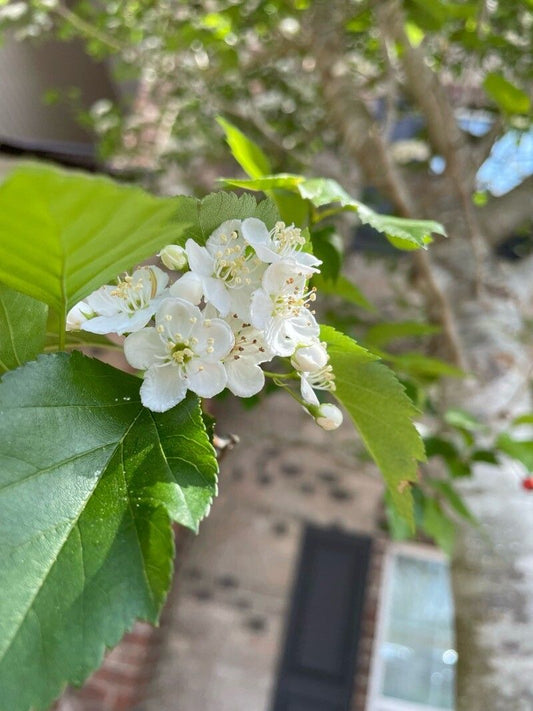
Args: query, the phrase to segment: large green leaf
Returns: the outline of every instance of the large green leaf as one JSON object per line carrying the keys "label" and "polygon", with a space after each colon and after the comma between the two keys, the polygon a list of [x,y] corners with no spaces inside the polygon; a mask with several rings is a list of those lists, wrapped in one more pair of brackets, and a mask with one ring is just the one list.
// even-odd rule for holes
{"label": "large green leaf", "polygon": [[47,165],[29,164],[14,171],[0,187],[0,282],[48,304],[61,314],[93,290],[153,254],[166,244],[173,241],[173,220],[177,219],[178,202],[173,199],[161,199],[148,194],[139,188],[120,185],[106,178],[53,168]]}
{"label": "large green leaf", "polygon": [[533,473],[533,439],[523,440],[512,438],[508,433],[502,433],[497,440],[497,445],[501,451],[510,457],[519,461],[526,467],[528,471]]}
{"label": "large green leaf", "polygon": [[0,373],[17,367],[37,356],[41,352],[45,341],[47,316],[47,306],[43,303],[0,284]]}
{"label": "large green leaf", "polygon": [[190,396],[183,403],[164,414],[153,414],[139,403],[139,379],[79,354],[48,354],[4,376],[0,386],[0,554],[1,581],[0,612],[0,711],[45,710],[67,681],[79,685],[100,663],[106,648],[115,644],[138,617],[155,623],[170,583],[173,552],[172,519],[194,530],[208,510],[216,488],[216,459],[205,431],[197,398]]}
{"label": "large green leaf", "polygon": [[224,179],[226,184],[251,190],[266,191],[281,188],[299,194],[303,199],[307,199],[317,208],[337,204],[338,208],[334,210],[328,210],[328,214],[345,210],[356,212],[361,221],[368,224],[386,235],[387,239],[397,248],[405,250],[424,248],[432,241],[431,233],[446,235],[445,230],[440,223],[429,220],[416,220],[380,214],[350,196],[339,183],[332,179],[318,178],[306,179],[302,176],[290,174],[280,174],[249,180]]}
{"label": "large green leaf", "polygon": [[321,338],[327,342],[336,385],[335,395],[349,413],[367,448],[382,472],[394,504],[402,517],[413,524],[412,501],[409,483],[417,480],[417,462],[425,459],[423,443],[412,421],[417,411],[392,371],[378,361],[376,357],[358,345],[353,340],[329,327],[321,327]]}

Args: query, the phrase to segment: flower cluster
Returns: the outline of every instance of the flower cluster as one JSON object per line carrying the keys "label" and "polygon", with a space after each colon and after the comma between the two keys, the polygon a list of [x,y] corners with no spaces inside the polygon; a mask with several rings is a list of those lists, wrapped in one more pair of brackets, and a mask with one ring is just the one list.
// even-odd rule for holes
{"label": "flower cluster", "polygon": [[[203,246],[189,238],[184,247],[170,244],[158,254],[166,269],[184,272],[171,285],[166,272],[156,266],[145,266],[118,280],[117,286],[105,285],[76,305],[67,316],[67,329],[80,329],[99,334],[114,333],[125,335],[124,352],[129,364],[145,372],[140,397],[145,407],[158,412],[165,411],[182,401],[189,389],[201,397],[213,397],[227,388],[238,397],[249,397],[259,392],[265,384],[265,372],[261,366],[279,356],[292,366],[291,372],[268,373],[278,385],[285,388],[296,398],[324,429],[335,429],[342,421],[341,411],[333,404],[320,404],[316,390],[335,390],[334,377],[325,344],[319,341],[319,329],[312,307],[316,297],[315,288],[309,288],[309,280],[322,263],[305,249],[305,239],[298,228],[279,222],[271,231],[257,218],[227,220],[214,231]],[[300,380],[300,394],[295,393],[289,385],[295,379]]]}

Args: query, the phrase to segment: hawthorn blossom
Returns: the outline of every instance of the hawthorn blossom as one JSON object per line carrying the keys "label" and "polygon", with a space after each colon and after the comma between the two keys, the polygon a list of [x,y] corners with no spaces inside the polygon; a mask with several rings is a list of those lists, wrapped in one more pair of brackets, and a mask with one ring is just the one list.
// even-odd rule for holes
{"label": "hawthorn blossom", "polygon": [[171,285],[169,289],[170,296],[181,298],[193,304],[198,306],[202,300],[203,294],[202,280],[195,272],[189,271],[184,274]]}
{"label": "hawthorn blossom", "polygon": [[264,332],[265,341],[273,353],[280,356],[291,356],[298,346],[311,345],[319,334],[319,327],[309,306],[316,298],[315,289],[307,290],[307,281],[312,272],[311,267],[305,267],[291,260],[283,260],[270,265],[263,275],[262,286],[253,293],[251,304],[251,322],[254,327]]}
{"label": "hawthorn blossom", "polygon": [[164,412],[183,400],[188,389],[203,397],[212,397],[226,388],[227,374],[222,362],[234,345],[234,335],[228,324],[219,318],[209,319],[194,305],[180,298],[168,298],[163,300],[155,316],[156,327],[149,327],[131,334],[125,339],[124,350],[126,358],[133,367],[145,370],[144,380],[140,391],[142,404],[153,411]]}
{"label": "hawthorn blossom", "polygon": [[299,228],[294,227],[294,225],[286,226],[284,222],[277,222],[274,228],[269,231],[266,226],[261,220],[252,217],[245,219],[242,223],[242,233],[246,242],[253,247],[260,260],[267,263],[274,263],[287,258],[294,260],[298,264],[310,268],[314,271],[320,271],[316,268],[322,263],[312,253],[302,251],[306,241]]}
{"label": "hawthorn blossom", "polygon": [[296,349],[291,359],[291,362],[294,368],[299,371],[312,372],[318,371],[326,366],[329,358],[326,347],[326,343],[322,343],[316,338],[311,344],[300,346]]}
{"label": "hawthorn blossom", "polygon": [[235,335],[235,343],[232,349],[223,362],[227,375],[227,387],[235,395],[241,397],[250,397],[256,394],[265,386],[265,376],[259,364],[270,361],[273,356],[264,340],[263,333],[234,314],[227,319]]}
{"label": "hawthorn blossom", "polygon": [[200,279],[205,300],[215,306],[223,317],[235,312],[243,319],[249,318],[249,308],[252,292],[259,286],[262,272],[261,262],[243,238],[241,231],[241,220],[226,220],[207,239],[205,247],[200,246],[193,239],[188,239],[185,246],[190,268]]}
{"label": "hawthorn blossom", "polygon": [[136,269],[132,275],[126,275],[122,280],[119,276],[116,286],[104,285],[73,307],[67,316],[67,330],[81,329],[92,333],[101,334],[113,333],[121,334],[133,332],[142,328],[148,323],[167,294],[166,289],[169,277],[155,265]]}

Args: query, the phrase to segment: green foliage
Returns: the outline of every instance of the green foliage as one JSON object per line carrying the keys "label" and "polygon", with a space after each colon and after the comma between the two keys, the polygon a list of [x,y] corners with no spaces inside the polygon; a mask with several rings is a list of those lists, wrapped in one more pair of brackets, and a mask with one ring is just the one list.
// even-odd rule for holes
{"label": "green foliage", "polygon": [[417,412],[395,375],[374,356],[346,336],[337,332],[332,327],[321,327],[321,338],[327,342],[336,385],[335,396],[346,409],[358,430],[368,450],[378,465],[385,479],[392,501],[398,512],[412,527],[413,521],[410,482],[417,481],[417,462],[425,459],[423,443],[411,420]]}
{"label": "green foliage", "polygon": [[173,240],[173,221],[176,217],[176,201],[156,198],[136,187],[122,186],[106,178],[61,170],[46,165],[32,164],[16,169],[0,187],[0,281],[12,288],[44,302],[61,314],[93,290],[149,256]]}
{"label": "green foliage", "polygon": [[446,235],[445,230],[440,223],[429,220],[415,220],[379,214],[351,196],[335,180],[323,178],[306,179],[302,176],[287,174],[278,174],[257,179],[247,180],[225,179],[225,184],[257,191],[268,191],[278,188],[299,194],[301,198],[308,201],[316,208],[339,204],[326,212],[328,216],[345,210],[356,212],[361,222],[368,224],[386,235],[389,242],[399,249],[406,250],[425,248],[432,242],[431,233]]}
{"label": "green foliage", "polygon": [[526,114],[530,111],[531,105],[531,100],[527,94],[499,73],[491,72],[484,78],[483,87],[487,93],[496,103],[503,112],[507,114]]}
{"label": "green foliage", "polygon": [[259,178],[270,173],[272,169],[271,168],[270,162],[259,146],[249,139],[238,129],[225,119],[218,117],[217,121],[224,131],[232,154],[250,178]]}
{"label": "green foliage", "polygon": [[322,261],[321,270],[321,276],[327,281],[336,281],[340,275],[343,262],[343,245],[342,238],[338,235],[334,226],[330,225],[325,226],[311,231],[311,241],[314,255]]}
{"label": "green foliage", "polygon": [[497,440],[497,444],[502,452],[512,458],[517,460],[523,464],[529,472],[533,472],[533,439],[523,440],[517,439],[506,433],[502,433]]}
{"label": "green foliage", "polygon": [[312,283],[318,290],[321,295],[329,295],[340,298],[349,303],[351,303],[364,309],[371,311],[375,310],[373,306],[357,286],[347,278],[341,275],[334,280],[329,280],[325,279],[319,274],[313,276]]}
{"label": "green foliage", "polygon": [[0,558],[2,573],[2,594],[0,602],[0,707],[1,711],[45,710],[67,681],[79,685],[100,663],[106,647],[114,645],[138,617],[155,623],[170,583],[173,552],[172,519],[194,530],[206,514],[216,491],[216,460],[204,428],[197,398],[191,397],[162,416],[146,410],[139,402],[139,380],[77,353],[48,355],[4,376],[0,386]]}
{"label": "green foliage", "polygon": [[37,356],[43,348],[45,341],[47,317],[47,306],[43,303],[0,284],[0,373],[17,367]]}
{"label": "green foliage", "polygon": [[365,335],[365,339],[368,344],[374,347],[382,347],[387,345],[392,341],[399,339],[429,335],[433,335],[440,332],[440,327],[420,321],[405,321],[401,322],[381,322],[368,329]]}
{"label": "green foliage", "polygon": [[230,219],[244,219],[248,217],[256,217],[264,222],[270,230],[274,227],[275,222],[279,220],[279,214],[274,203],[269,200],[263,200],[257,203],[254,197],[249,194],[238,196],[234,193],[220,192],[210,194],[201,200],[190,197],[181,196],[177,198],[179,221],[174,232],[173,242],[184,245],[188,237],[203,245],[212,232],[223,222]]}

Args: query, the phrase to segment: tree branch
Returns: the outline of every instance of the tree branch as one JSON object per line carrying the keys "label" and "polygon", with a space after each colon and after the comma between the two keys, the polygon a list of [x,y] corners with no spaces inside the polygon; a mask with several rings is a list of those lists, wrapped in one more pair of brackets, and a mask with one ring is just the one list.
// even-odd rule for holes
{"label": "tree branch", "polygon": [[530,176],[514,189],[502,196],[493,198],[483,207],[478,208],[477,215],[488,242],[493,245],[504,239],[528,220],[533,219],[533,176]]}

